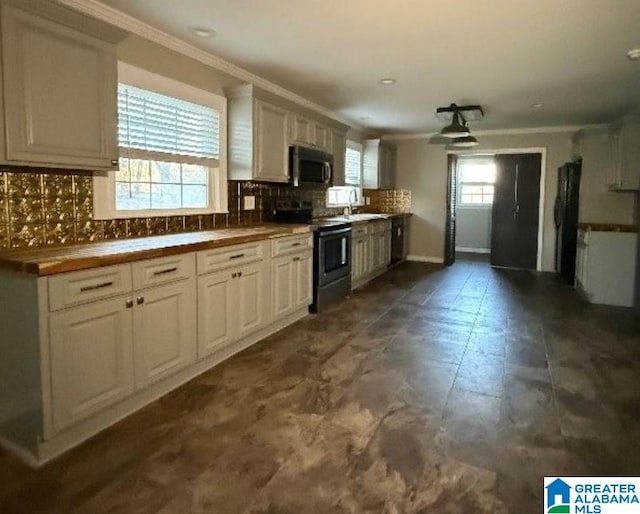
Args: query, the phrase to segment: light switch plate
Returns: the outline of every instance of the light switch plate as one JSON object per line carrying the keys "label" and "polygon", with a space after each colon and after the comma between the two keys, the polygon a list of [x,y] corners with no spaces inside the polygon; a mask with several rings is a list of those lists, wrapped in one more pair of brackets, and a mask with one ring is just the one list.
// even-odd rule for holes
{"label": "light switch plate", "polygon": [[365,199],[365,205],[370,205],[370,197],[366,196]]}
{"label": "light switch plate", "polygon": [[255,196],[251,195],[247,196],[244,196],[244,210],[253,210],[256,208],[255,205]]}

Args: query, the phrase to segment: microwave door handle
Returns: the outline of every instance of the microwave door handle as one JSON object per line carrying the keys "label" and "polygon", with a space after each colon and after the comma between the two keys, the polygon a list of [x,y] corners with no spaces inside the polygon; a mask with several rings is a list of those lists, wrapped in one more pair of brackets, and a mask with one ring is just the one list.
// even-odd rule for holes
{"label": "microwave door handle", "polygon": [[300,161],[299,150],[297,147],[293,147],[291,151],[291,159],[292,169],[291,171],[292,175],[291,179],[294,187],[298,187],[300,179]]}
{"label": "microwave door handle", "polygon": [[331,170],[329,162],[325,162],[323,167],[324,181],[325,184],[329,184],[331,179]]}

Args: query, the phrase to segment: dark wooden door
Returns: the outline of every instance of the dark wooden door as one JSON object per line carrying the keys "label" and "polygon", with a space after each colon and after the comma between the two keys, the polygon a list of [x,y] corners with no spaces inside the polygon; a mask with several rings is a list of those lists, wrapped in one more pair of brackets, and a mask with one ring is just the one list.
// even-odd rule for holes
{"label": "dark wooden door", "polygon": [[535,270],[537,265],[541,161],[541,154],[506,154],[494,156],[497,170],[492,217],[491,265],[500,267]]}
{"label": "dark wooden door", "polygon": [[456,208],[457,186],[457,155],[449,154],[448,159],[447,192],[447,206],[445,230],[445,241],[444,264],[448,266],[453,264],[455,261],[456,223]]}

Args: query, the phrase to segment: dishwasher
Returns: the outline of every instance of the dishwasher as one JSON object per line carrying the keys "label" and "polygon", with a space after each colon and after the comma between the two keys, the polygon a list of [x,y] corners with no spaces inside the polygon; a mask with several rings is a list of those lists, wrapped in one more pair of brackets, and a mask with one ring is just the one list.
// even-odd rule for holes
{"label": "dishwasher", "polygon": [[406,258],[405,229],[405,217],[393,217],[392,222],[391,249],[391,265],[404,261]]}

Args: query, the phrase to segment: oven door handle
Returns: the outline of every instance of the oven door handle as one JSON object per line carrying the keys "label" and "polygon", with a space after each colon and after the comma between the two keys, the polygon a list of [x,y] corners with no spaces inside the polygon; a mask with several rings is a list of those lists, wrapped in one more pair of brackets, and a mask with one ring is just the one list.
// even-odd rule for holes
{"label": "oven door handle", "polygon": [[347,228],[343,229],[335,230],[324,232],[319,233],[319,237],[321,238],[332,237],[343,234],[349,233],[353,230],[350,228]]}
{"label": "oven door handle", "polygon": [[324,183],[326,184],[330,184],[331,182],[331,166],[329,162],[324,162],[323,165],[323,175]]}

